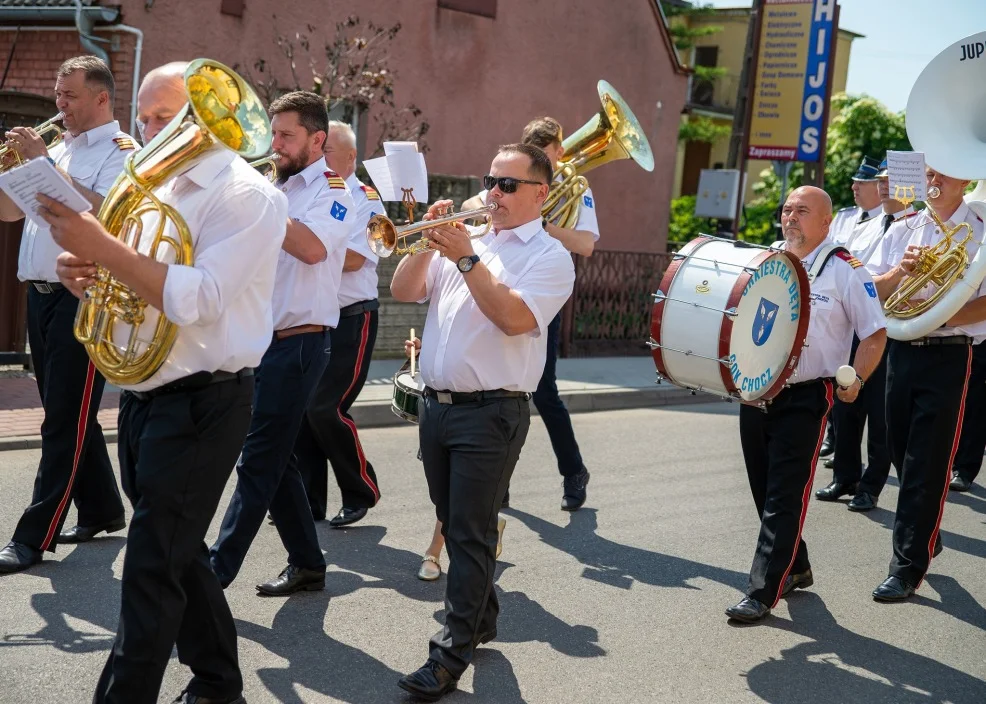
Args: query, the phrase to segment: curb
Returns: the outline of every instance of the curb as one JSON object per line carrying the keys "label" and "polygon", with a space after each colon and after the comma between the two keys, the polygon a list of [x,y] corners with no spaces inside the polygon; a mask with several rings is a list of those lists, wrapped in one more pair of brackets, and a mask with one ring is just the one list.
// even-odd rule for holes
{"label": "curb", "polygon": [[[559,393],[571,413],[581,413],[672,406],[714,402],[716,398],[675,387],[666,385],[653,388],[617,388]],[[410,424],[394,414],[389,401],[372,401],[354,405],[350,412],[359,428],[375,428],[405,426]],[[0,452],[41,448],[41,435],[0,438]],[[103,432],[106,443],[115,443],[117,439],[117,428],[106,428]],[[537,415],[536,409],[532,405],[532,415]]]}

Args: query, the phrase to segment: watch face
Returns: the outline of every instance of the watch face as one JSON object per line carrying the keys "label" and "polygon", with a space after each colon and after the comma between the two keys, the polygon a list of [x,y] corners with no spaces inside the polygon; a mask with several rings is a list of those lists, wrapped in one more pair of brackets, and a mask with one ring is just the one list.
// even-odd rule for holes
{"label": "watch face", "polygon": [[464,273],[469,271],[473,266],[473,262],[471,258],[467,257],[462,257],[464,258],[460,258],[457,264],[459,270]]}

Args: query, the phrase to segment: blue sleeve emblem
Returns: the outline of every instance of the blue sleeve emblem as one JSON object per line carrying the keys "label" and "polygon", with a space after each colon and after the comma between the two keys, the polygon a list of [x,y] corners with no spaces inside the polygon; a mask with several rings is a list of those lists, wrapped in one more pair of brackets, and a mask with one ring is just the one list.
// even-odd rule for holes
{"label": "blue sleeve emblem", "polygon": [[336,201],[331,208],[330,215],[335,219],[339,221],[343,221],[347,213],[347,208]]}
{"label": "blue sleeve emblem", "polygon": [[584,194],[583,201],[586,207],[593,208],[593,199],[589,196]]}
{"label": "blue sleeve emblem", "polygon": [[874,283],[870,282],[864,283],[864,287],[868,294],[872,298],[877,298],[877,292]]}

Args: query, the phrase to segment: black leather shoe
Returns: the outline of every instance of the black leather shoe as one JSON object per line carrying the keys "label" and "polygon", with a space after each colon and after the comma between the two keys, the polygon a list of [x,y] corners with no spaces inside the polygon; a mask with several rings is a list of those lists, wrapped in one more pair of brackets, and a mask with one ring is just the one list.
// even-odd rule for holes
{"label": "black leather shoe", "polygon": [[813,585],[813,576],[810,568],[804,572],[797,574],[791,574],[786,578],[782,592],[782,597],[786,597],[795,589],[804,589]]}
{"label": "black leather shoe", "polygon": [[882,602],[893,602],[905,600],[914,594],[915,588],[899,578],[894,576],[890,576],[873,591],[872,595],[875,601]]}
{"label": "black leather shoe", "polygon": [[860,512],[869,511],[877,507],[877,497],[865,491],[858,491],[848,504],[847,508],[849,511]]}
{"label": "black leather shoe", "polygon": [[246,700],[242,695],[232,698],[220,698],[222,699],[204,697],[191,694],[184,690],[174,701],[175,704],[246,704]]}
{"label": "black leather shoe", "polygon": [[828,469],[833,469],[834,467],[834,461],[833,457],[828,459],[824,459],[823,466]]}
{"label": "black leather shoe", "polygon": [[954,475],[949,484],[949,489],[958,492],[968,492],[971,488],[972,482],[967,480],[956,474]]}
{"label": "black leather shoe", "polygon": [[565,477],[563,481],[563,496],[561,504],[562,510],[569,511],[574,511],[579,509],[585,503],[587,496],[586,488],[590,478],[590,473],[584,468],[579,474],[571,477]]}
{"label": "black leather shoe", "polygon": [[310,591],[323,590],[325,586],[325,571],[313,570],[298,567],[289,564],[280,574],[277,578],[266,583],[255,586],[260,596],[286,596],[299,591]]}
{"label": "black leather shoe", "polygon": [[10,541],[0,552],[0,573],[15,573],[26,569],[29,567],[42,561],[42,551],[18,542]]}
{"label": "black leather shoe", "polygon": [[398,683],[401,688],[421,699],[428,701],[437,701],[446,694],[457,689],[457,679],[443,666],[430,658],[424,665],[416,671],[401,678]]}
{"label": "black leather shoe", "polygon": [[831,441],[831,437],[827,435],[820,449],[819,456],[824,459],[833,455],[835,450],[834,445]]}
{"label": "black leather shoe", "polygon": [[744,597],[739,603],[726,609],[725,613],[729,618],[748,623],[752,623],[760,620],[769,615],[771,609],[766,605],[750,597]]}
{"label": "black leather shoe", "polygon": [[125,518],[121,517],[112,521],[92,526],[82,526],[78,525],[66,531],[61,532],[59,536],[59,543],[82,543],[90,541],[100,532],[113,533],[122,530],[126,527]]}
{"label": "black leather shoe", "polygon": [[337,528],[352,524],[362,519],[367,515],[368,509],[365,507],[352,508],[346,507],[342,507],[336,516],[329,520],[329,525],[334,528]]}
{"label": "black leather shoe", "polygon": [[823,501],[835,501],[844,496],[848,495],[853,496],[856,494],[858,486],[856,483],[848,484],[844,484],[839,482],[833,481],[829,485],[822,489],[816,491],[816,498]]}

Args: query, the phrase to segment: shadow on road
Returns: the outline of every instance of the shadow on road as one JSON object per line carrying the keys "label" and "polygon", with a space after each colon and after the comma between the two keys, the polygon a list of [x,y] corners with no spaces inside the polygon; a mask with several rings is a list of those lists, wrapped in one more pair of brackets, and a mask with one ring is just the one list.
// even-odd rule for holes
{"label": "shadow on road", "polygon": [[844,704],[848,702],[892,702],[896,704],[928,704],[932,702],[949,702],[953,704],[980,704],[986,700],[986,682],[931,659],[852,632],[837,623],[819,596],[810,592],[801,592],[787,600],[791,621],[772,617],[763,624],[801,635],[812,640],[781,652],[780,659],[771,659],[753,668],[747,675],[749,689],[766,702],[782,704],[799,701],[810,701],[816,704]]}

